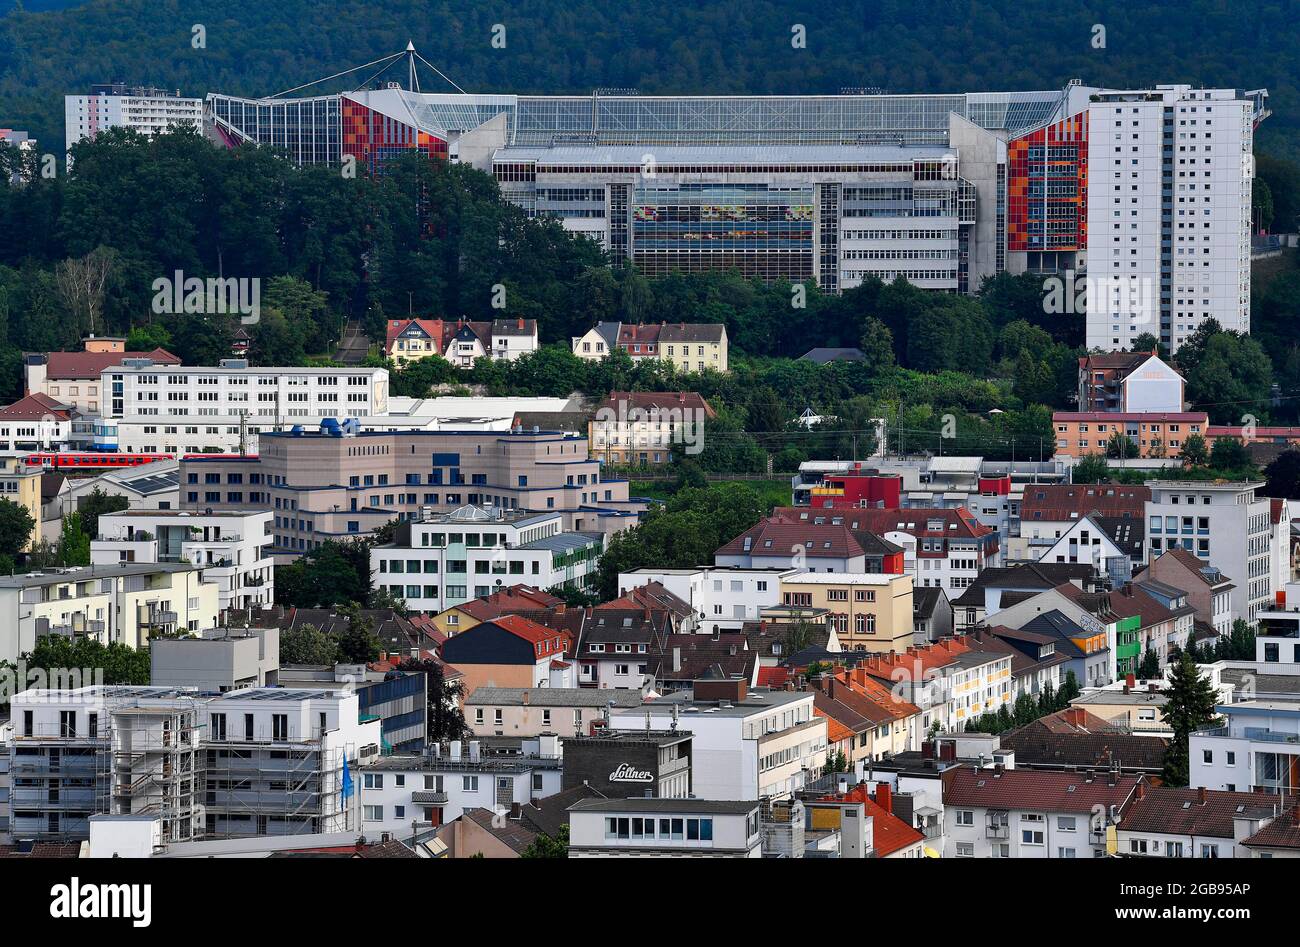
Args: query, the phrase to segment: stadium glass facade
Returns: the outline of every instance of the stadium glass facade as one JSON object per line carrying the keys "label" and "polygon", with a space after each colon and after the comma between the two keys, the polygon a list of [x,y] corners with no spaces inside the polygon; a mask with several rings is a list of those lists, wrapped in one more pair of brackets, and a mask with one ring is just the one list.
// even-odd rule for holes
{"label": "stadium glass facade", "polygon": [[[625,93],[555,96],[420,93],[393,86],[299,99],[245,99],[209,94],[208,128],[228,145],[250,142],[281,148],[300,163],[334,162],[352,154],[368,173],[380,173],[389,157],[412,150],[493,173],[504,196],[531,216],[550,216],[603,245],[616,265],[632,263],[649,275],[724,268],[767,280],[814,280],[827,292],[841,292],[869,278],[906,279],[925,289],[974,293],[985,278],[1003,272],[1084,270],[1089,232],[1089,115],[1109,93],[1073,82],[1058,91],[922,95],[860,94],[797,96],[645,96]],[[1264,118],[1267,92],[1227,93],[1246,104],[1254,122]]]}

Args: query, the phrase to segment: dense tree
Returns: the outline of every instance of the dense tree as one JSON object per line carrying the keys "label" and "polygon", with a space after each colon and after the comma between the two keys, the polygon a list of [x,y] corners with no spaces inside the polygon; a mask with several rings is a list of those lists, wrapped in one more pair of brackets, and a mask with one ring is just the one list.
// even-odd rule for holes
{"label": "dense tree", "polygon": [[288,565],[277,568],[275,591],[276,602],[288,606],[308,608],[330,607],[339,603],[367,601],[370,590],[370,578],[368,560],[364,550],[369,549],[367,544],[326,541]]}
{"label": "dense tree", "polygon": [[311,624],[302,623],[281,631],[279,637],[279,662],[281,666],[294,665],[334,665],[338,658],[338,645],[334,638]]}
{"label": "dense tree", "polygon": [[1173,731],[1164,762],[1163,778],[1165,783],[1172,786],[1187,786],[1189,778],[1189,737],[1191,733],[1207,727],[1217,719],[1215,711],[1218,701],[1218,695],[1209,678],[1201,675],[1190,654],[1183,653],[1170,669],[1169,687],[1163,692],[1167,699],[1163,712],[1164,721]]}
{"label": "dense tree", "polygon": [[1080,459],[1074,466],[1071,473],[1071,482],[1083,484],[1108,482],[1111,474],[1110,468],[1102,456],[1091,454]]}
{"label": "dense tree", "polygon": [[129,509],[129,499],[123,495],[107,493],[96,486],[80,503],[78,510],[81,521],[81,528],[91,540],[98,538],[98,521],[100,516]]}
{"label": "dense tree", "polygon": [[567,858],[569,849],[569,825],[562,825],[554,837],[544,833],[539,834],[520,854],[519,858]]}
{"label": "dense tree", "polygon": [[346,663],[363,664],[377,660],[381,652],[381,643],[374,631],[373,624],[360,610],[360,606],[353,601],[336,609],[339,615],[346,618],[347,626],[337,637],[339,660]]}
{"label": "dense tree", "polygon": [[1300,450],[1290,448],[1281,452],[1265,469],[1267,482],[1262,492],[1266,496],[1296,500],[1300,498]]}
{"label": "dense tree", "polygon": [[424,673],[426,677],[427,715],[426,739],[431,744],[460,740],[470,732],[464,717],[462,707],[464,692],[463,684],[457,680],[448,682],[445,672],[445,666],[437,660],[422,658],[407,660],[400,665],[400,670],[407,673]]}
{"label": "dense tree", "polygon": [[0,498],[0,553],[12,557],[17,556],[29,542],[36,522],[26,508],[6,498]]}

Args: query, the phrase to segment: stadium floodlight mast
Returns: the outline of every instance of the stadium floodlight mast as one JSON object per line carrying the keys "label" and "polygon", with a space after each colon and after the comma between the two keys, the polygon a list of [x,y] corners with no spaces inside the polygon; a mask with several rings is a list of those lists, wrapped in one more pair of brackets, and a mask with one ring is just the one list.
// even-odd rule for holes
{"label": "stadium floodlight mast", "polygon": [[422,63],[440,78],[462,94],[469,94],[449,77],[417,52],[412,40],[409,40],[404,50],[377,59],[276,93],[266,98],[274,99],[289,95],[375,66],[379,68],[351,91],[364,89],[398,63],[404,61],[407,67],[408,92],[420,92],[417,62]]}

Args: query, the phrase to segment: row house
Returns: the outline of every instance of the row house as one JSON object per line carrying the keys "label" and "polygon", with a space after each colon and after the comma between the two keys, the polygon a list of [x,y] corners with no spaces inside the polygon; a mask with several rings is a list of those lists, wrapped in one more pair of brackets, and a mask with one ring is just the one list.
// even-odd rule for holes
{"label": "row house", "polygon": [[[872,536],[902,550],[903,572],[913,577],[916,587],[939,587],[954,599],[971,585],[983,569],[1003,564],[1000,533],[981,523],[965,508],[847,509],[825,509],[786,507],[774,509],[773,517],[813,526],[844,526],[855,537]],[[895,564],[898,558],[891,556],[888,561]]]}
{"label": "row house", "polygon": [[519,318],[482,321],[407,318],[387,321],[385,354],[398,366],[432,356],[440,356],[458,367],[471,367],[475,359],[483,357],[503,361],[511,361],[539,348],[536,320]]}

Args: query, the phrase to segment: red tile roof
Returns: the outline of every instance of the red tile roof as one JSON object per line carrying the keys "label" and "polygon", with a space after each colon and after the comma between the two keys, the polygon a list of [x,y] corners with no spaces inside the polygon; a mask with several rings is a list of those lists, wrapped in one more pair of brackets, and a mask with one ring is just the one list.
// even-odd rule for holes
{"label": "red tile roof", "polygon": [[1138,423],[1167,422],[1208,424],[1208,415],[1204,412],[1074,412],[1058,411],[1053,413],[1053,422],[1097,422],[1118,423],[1131,422]]}
{"label": "red tile roof", "polygon": [[1036,520],[1047,521],[1068,521],[1081,519],[1094,512],[1113,517],[1127,515],[1143,521],[1146,503],[1151,499],[1150,487],[1109,484],[1043,484],[1025,486],[1021,507],[1022,523]]}
{"label": "red tile roof", "polygon": [[1238,815],[1272,819],[1277,814],[1286,812],[1290,805],[1283,797],[1261,793],[1215,791],[1207,789],[1145,786],[1125,812],[1121,828],[1129,831],[1234,838],[1234,820]]}
{"label": "red tile roof", "polygon": [[47,418],[62,420],[68,420],[71,416],[70,409],[46,395],[38,392],[28,395],[13,403],[0,409],[0,418],[8,420],[41,420]]}
{"label": "red tile roof", "polygon": [[163,349],[157,348],[148,352],[51,352],[47,354],[46,378],[50,380],[75,380],[98,379],[103,370],[121,365],[124,360],[148,358],[159,364],[179,365],[182,359]]}
{"label": "red tile roof", "polygon": [[[847,508],[840,510],[821,510],[804,507],[778,507],[773,510],[773,518],[785,522],[797,523],[807,528],[815,518],[824,516],[828,523],[832,516],[853,532],[864,531],[883,536],[889,532],[904,532],[914,536],[977,538],[995,532],[991,528],[982,524],[965,508],[915,508],[897,509]],[[940,523],[941,528],[930,529],[930,523]]]}
{"label": "red tile roof", "polygon": [[[688,410],[702,412],[705,419],[715,417],[715,412],[705,399],[697,392],[683,391],[671,392],[627,392],[613,391],[597,409],[615,412],[614,421],[621,421],[620,407],[623,411],[635,408],[644,411]],[[595,420],[600,421],[602,416],[598,413]]]}
{"label": "red tile roof", "polygon": [[494,592],[485,597],[474,599],[455,607],[479,621],[487,621],[506,614],[516,614],[521,611],[548,608],[563,604],[562,599],[549,593],[527,585],[518,584]]}
{"label": "red tile roof", "polygon": [[385,349],[386,353],[391,354],[394,342],[398,336],[410,326],[415,325],[425,332],[436,346],[439,353],[443,352],[444,321],[440,319],[429,319],[409,318],[407,319],[388,320],[387,324]]}
{"label": "red tile roof", "polygon": [[946,806],[1092,814],[1095,805],[1124,807],[1132,800],[1141,777],[1123,776],[1114,777],[1114,786],[1108,774],[1095,775],[1089,783],[1086,773],[1015,769],[1011,770],[973,769],[962,767],[957,770],[945,788],[943,801]]}
{"label": "red tile roof", "polygon": [[847,527],[793,522],[779,517],[769,517],[717,549],[714,556],[793,556],[798,549],[805,558],[850,558],[863,555],[863,549]]}
{"label": "red tile roof", "polygon": [[906,823],[877,803],[865,784],[859,784],[846,792],[833,794],[822,797],[824,801],[837,801],[863,803],[866,815],[872,818],[872,831],[873,847],[877,856],[883,858],[903,849],[923,841],[924,837],[922,833]]}
{"label": "red tile roof", "polygon": [[558,635],[567,636],[564,632],[559,632],[517,615],[506,615],[494,619],[489,622],[535,645],[553,639]]}
{"label": "red tile roof", "polygon": [[1243,841],[1243,845],[1250,847],[1300,849],[1300,805],[1269,823],[1253,835]]}

